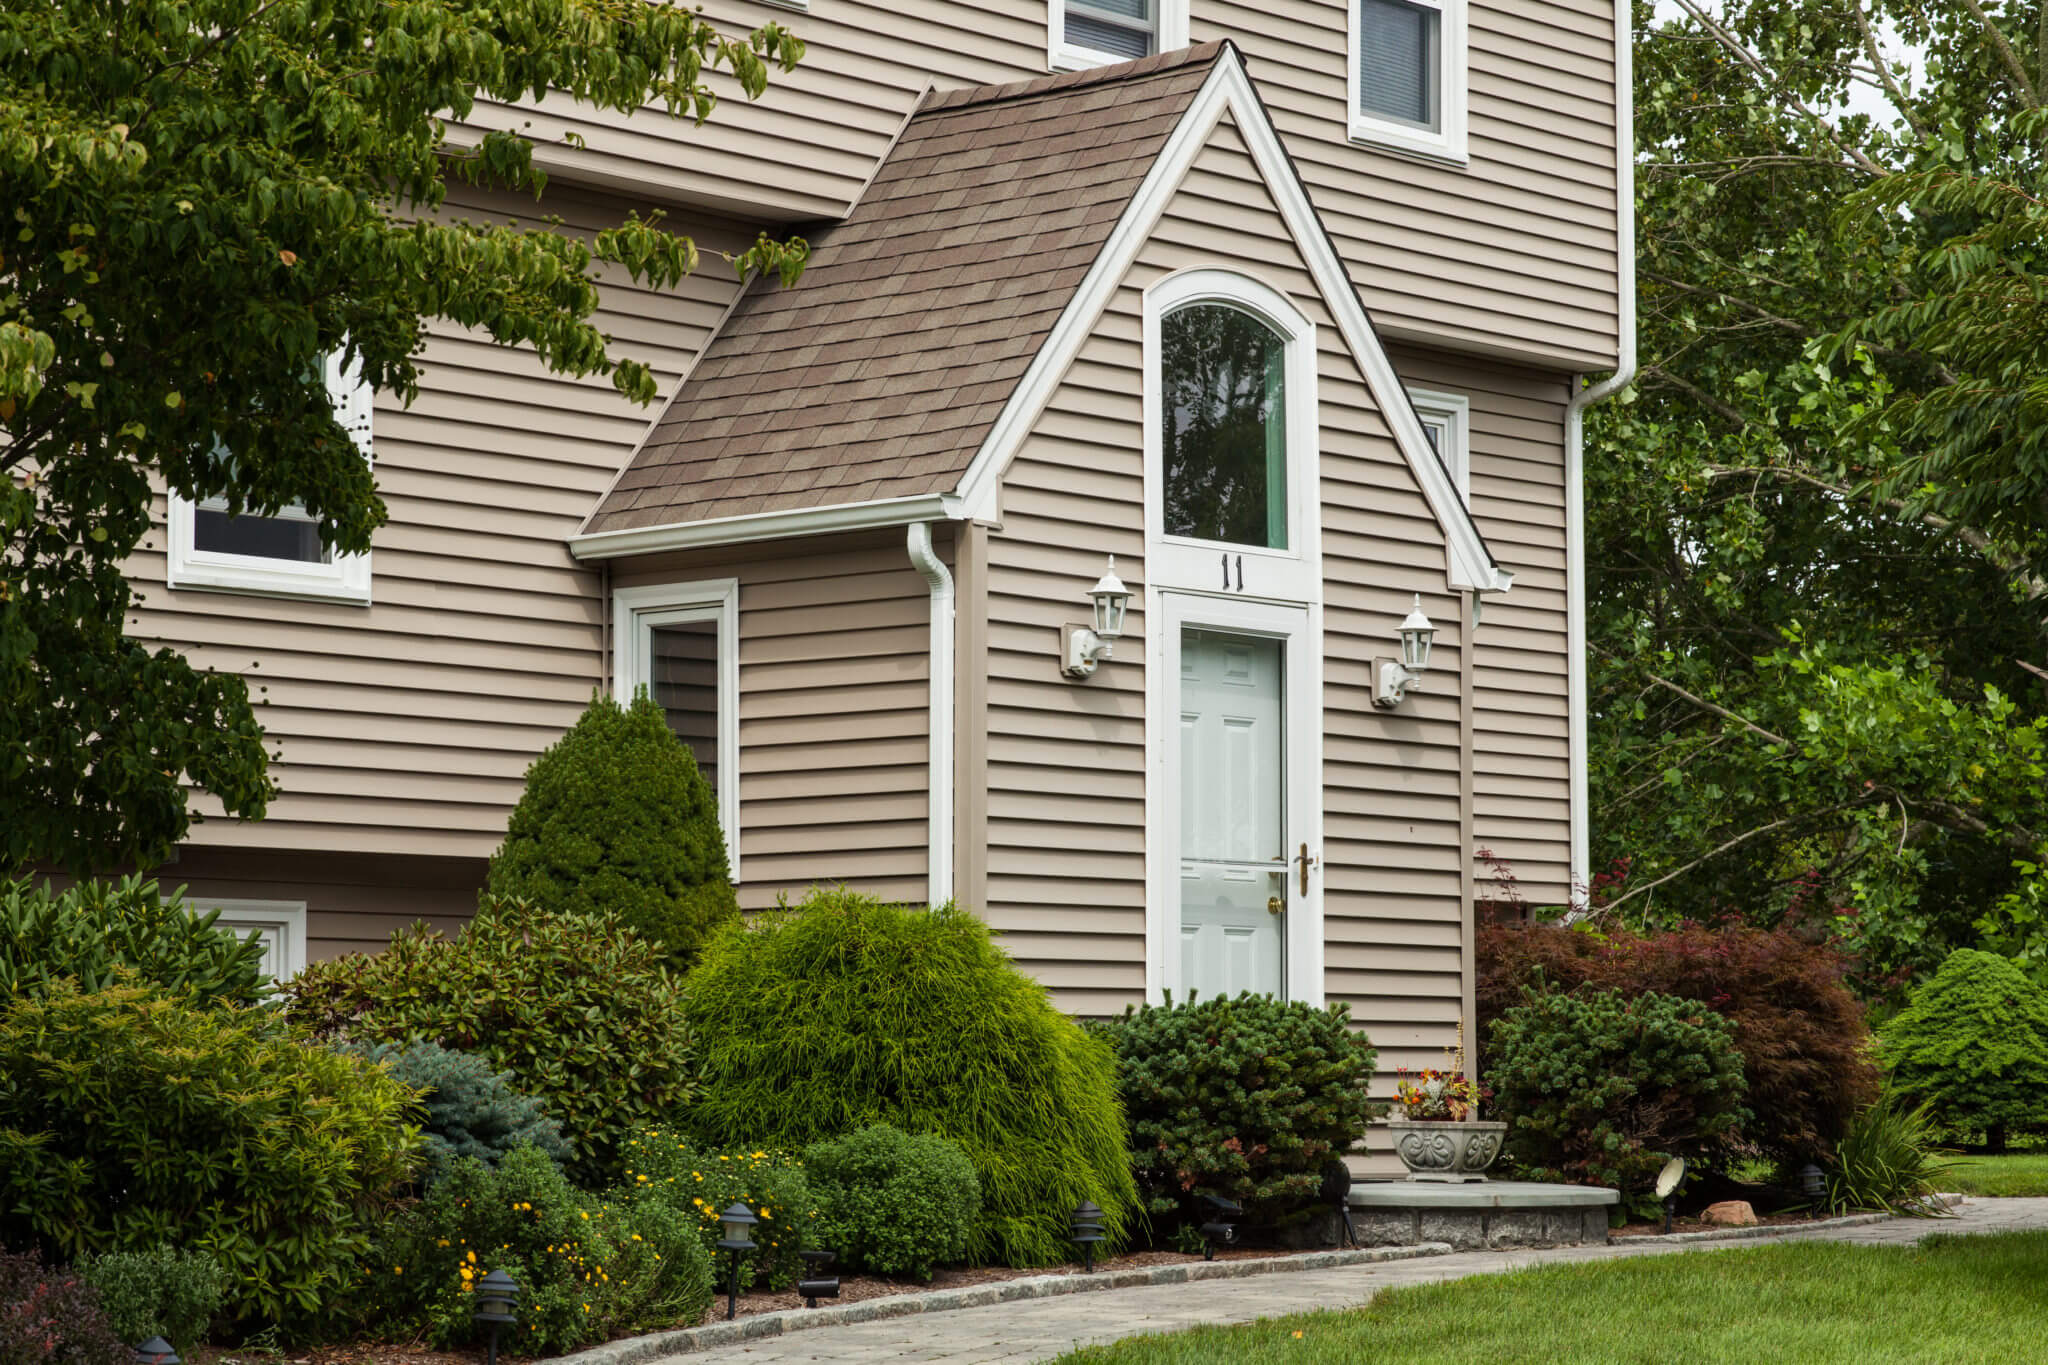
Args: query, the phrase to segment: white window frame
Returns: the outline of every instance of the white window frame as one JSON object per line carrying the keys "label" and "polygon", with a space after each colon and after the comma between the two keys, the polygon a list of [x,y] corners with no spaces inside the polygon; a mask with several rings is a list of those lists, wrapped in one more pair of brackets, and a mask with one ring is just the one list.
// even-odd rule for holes
{"label": "white window frame", "polygon": [[698,620],[717,623],[718,769],[715,795],[728,851],[729,874],[734,885],[740,884],[739,761],[738,579],[727,578],[616,589],[613,594],[614,648],[612,691],[621,704],[629,704],[636,688],[648,685],[653,627]]}
{"label": "white window frame", "polygon": [[1438,453],[1454,482],[1460,496],[1469,506],[1470,500],[1470,401],[1466,395],[1422,389],[1408,389],[1408,396],[1425,428],[1435,427],[1441,434]]}
{"label": "white window frame", "polygon": [[1441,16],[1438,47],[1439,130],[1433,131],[1361,111],[1359,0],[1347,0],[1347,110],[1350,136],[1353,141],[1460,166],[1468,164],[1467,125],[1468,73],[1466,0],[1408,0],[1419,6],[1438,10]]}
{"label": "white window frame", "polygon": [[[1320,445],[1316,326],[1283,293],[1249,276],[1222,269],[1199,268],[1168,275],[1147,289],[1144,301],[1144,454],[1148,585],[1299,603],[1320,599]],[[1167,314],[1202,303],[1234,307],[1254,317],[1281,335],[1285,346],[1286,421],[1289,549],[1279,550],[1167,535],[1164,530],[1162,325]],[[1219,576],[1224,559],[1234,567],[1232,586],[1225,590]]]}
{"label": "white window frame", "polygon": [[[235,592],[301,599],[370,605],[372,577],[370,552],[330,555],[327,562],[317,563],[198,550],[195,538],[197,511],[225,510],[225,500],[211,498],[197,503],[172,491],[169,499],[167,536],[168,586],[173,589]],[[336,416],[367,463],[372,461],[373,390],[363,381],[359,362],[348,362],[340,351],[327,356],[322,371]],[[272,515],[290,519],[307,519],[303,510],[292,506]]]}
{"label": "white window frame", "polygon": [[[1057,72],[1074,71],[1134,60],[1120,55],[1068,42],[1065,33],[1065,0],[1048,0],[1048,69]],[[1156,0],[1157,8],[1155,54],[1175,51],[1189,44],[1189,0]]]}
{"label": "white window frame", "polygon": [[186,902],[188,909],[200,915],[213,911],[220,912],[215,927],[227,929],[243,936],[255,932],[273,934],[278,970],[271,973],[276,983],[283,984],[307,966],[307,902],[301,901],[195,897],[188,895]]}

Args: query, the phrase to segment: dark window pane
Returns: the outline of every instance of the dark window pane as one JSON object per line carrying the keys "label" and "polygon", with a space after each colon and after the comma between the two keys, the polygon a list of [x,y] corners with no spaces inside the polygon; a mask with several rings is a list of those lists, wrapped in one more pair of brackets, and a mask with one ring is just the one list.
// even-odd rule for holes
{"label": "dark window pane", "polygon": [[[1132,27],[1095,17],[1070,6],[1065,14],[1065,40],[1067,44],[1112,54],[1129,59],[1140,58],[1151,54],[1154,49],[1154,33],[1148,20],[1144,27]],[[1123,10],[1123,5],[1105,5],[1097,8]]]}
{"label": "dark window pane", "polygon": [[249,515],[235,516],[201,507],[195,511],[193,548],[198,551],[316,564],[328,562],[326,552],[321,543],[317,523],[296,518]]}
{"label": "dark window pane", "polygon": [[714,620],[659,624],[652,627],[650,696],[664,710],[671,730],[689,746],[704,776],[716,792],[718,772],[718,626]]}
{"label": "dark window pane", "polygon": [[1439,127],[1437,77],[1441,11],[1395,0],[1359,0],[1359,112],[1436,131]]}
{"label": "dark window pane", "polygon": [[1171,535],[1275,549],[1288,547],[1284,377],[1285,343],[1277,333],[1239,309],[1215,305],[1195,305],[1168,315],[1162,327],[1164,530]]}

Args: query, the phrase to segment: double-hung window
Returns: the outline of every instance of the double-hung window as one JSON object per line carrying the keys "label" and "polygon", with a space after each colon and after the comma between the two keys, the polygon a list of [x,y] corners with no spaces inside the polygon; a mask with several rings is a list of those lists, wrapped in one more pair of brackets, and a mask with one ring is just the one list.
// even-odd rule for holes
{"label": "double-hung window", "polygon": [[1351,0],[1350,131],[1353,138],[1416,154],[1463,163],[1466,158],[1466,71],[1465,0]]}
{"label": "double-hung window", "polygon": [[716,797],[733,881],[740,881],[738,829],[738,585],[733,578],[618,589],[614,595],[614,692],[623,703],[643,688],[662,711],[672,732],[687,745]]}
{"label": "double-hung window", "polygon": [[1187,45],[1187,0],[1048,0],[1050,24],[1049,63],[1054,70],[1071,70],[1137,59]]}
{"label": "double-hung window", "polygon": [[[231,517],[224,497],[193,501],[173,493],[169,503],[168,584],[171,588],[235,591],[366,604],[371,600],[370,554],[341,554],[322,544],[318,521],[295,503],[265,515],[246,513]],[[367,463],[371,458],[372,390],[363,382],[358,365],[347,364],[339,351],[325,358],[322,375],[337,418]],[[232,453],[221,450],[218,457],[232,460]]]}

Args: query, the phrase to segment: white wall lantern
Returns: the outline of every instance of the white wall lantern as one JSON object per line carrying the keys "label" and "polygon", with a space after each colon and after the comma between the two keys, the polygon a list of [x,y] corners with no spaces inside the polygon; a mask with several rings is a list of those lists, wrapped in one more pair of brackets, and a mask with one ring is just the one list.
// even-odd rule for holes
{"label": "white wall lantern", "polygon": [[1101,659],[1111,657],[1113,643],[1122,634],[1130,593],[1116,574],[1112,554],[1106,572],[1089,591],[1093,606],[1093,627],[1066,626],[1062,631],[1063,674],[1071,678],[1085,678],[1092,675]]}
{"label": "white wall lantern", "polygon": [[1434,636],[1434,627],[1420,608],[1419,594],[1415,594],[1413,608],[1399,627],[1402,655],[1400,660],[1382,658],[1375,661],[1377,685],[1373,701],[1380,708],[1393,708],[1402,701],[1407,690],[1419,682],[1427,667]]}

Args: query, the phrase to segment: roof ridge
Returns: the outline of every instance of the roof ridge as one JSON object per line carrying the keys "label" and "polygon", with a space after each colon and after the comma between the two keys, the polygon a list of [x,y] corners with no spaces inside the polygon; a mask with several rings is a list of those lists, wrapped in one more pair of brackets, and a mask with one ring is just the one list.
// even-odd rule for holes
{"label": "roof ridge", "polygon": [[930,92],[915,113],[919,116],[982,105],[1034,98],[1103,83],[1133,81],[1177,70],[1186,66],[1213,63],[1226,48],[1236,49],[1233,41],[1224,38],[1130,61],[1034,78],[1024,81]]}

